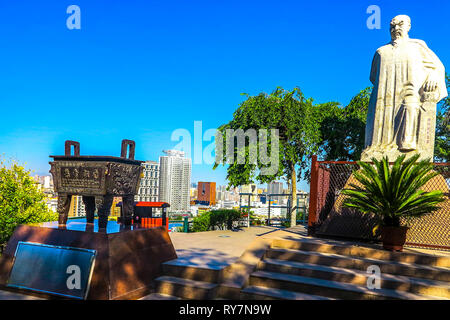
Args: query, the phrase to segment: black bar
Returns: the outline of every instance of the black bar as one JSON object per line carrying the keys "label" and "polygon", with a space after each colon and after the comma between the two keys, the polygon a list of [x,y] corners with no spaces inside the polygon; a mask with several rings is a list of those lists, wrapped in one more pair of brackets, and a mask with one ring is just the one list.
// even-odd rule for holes
{"label": "black bar", "polygon": [[167,208],[163,208],[162,211],[162,224],[163,226],[167,226],[166,221],[166,214]]}

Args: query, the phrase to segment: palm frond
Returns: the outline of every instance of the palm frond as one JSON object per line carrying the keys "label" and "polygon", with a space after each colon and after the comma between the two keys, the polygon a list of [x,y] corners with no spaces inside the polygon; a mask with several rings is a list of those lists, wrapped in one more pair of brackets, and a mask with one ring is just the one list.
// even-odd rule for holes
{"label": "palm frond", "polygon": [[432,212],[439,209],[439,205],[445,198],[442,191],[437,191],[426,192],[420,189],[439,174],[433,170],[433,164],[428,160],[417,161],[421,157],[417,154],[405,160],[405,155],[398,157],[392,165],[390,165],[387,156],[380,160],[372,159],[373,164],[359,161],[360,169],[354,172],[353,176],[357,183],[350,183],[348,188],[341,191],[346,197],[343,202],[343,206],[356,209],[364,213],[375,213],[382,221],[384,218],[395,219],[401,217],[415,217]]}

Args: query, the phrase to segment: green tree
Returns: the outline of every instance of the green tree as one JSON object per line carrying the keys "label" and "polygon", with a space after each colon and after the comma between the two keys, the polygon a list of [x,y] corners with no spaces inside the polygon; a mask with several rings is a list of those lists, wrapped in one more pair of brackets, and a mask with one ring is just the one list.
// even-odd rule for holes
{"label": "green tree", "polygon": [[35,180],[30,176],[30,172],[12,160],[8,167],[3,160],[0,163],[0,244],[6,243],[12,234],[15,228],[20,224],[32,223],[48,221],[52,221],[57,219],[57,214],[49,210],[44,201],[45,196],[38,188]]}
{"label": "green tree", "polygon": [[[450,162],[450,97],[445,98],[440,105],[440,109],[438,112],[436,120],[436,127],[435,148],[434,153],[436,161],[446,162]],[[447,73],[446,80],[447,88],[450,89],[450,77]]]}
{"label": "green tree", "polygon": [[[269,153],[274,152],[278,141],[278,170],[269,174],[265,171],[270,165],[262,163],[260,149],[261,143],[260,139],[254,144],[247,142],[242,150],[235,147],[233,160],[227,159],[225,152],[223,155],[224,165],[228,165],[227,172],[227,177],[230,186],[238,186],[256,182],[263,183],[269,183],[283,176],[291,184],[291,212],[296,203],[297,179],[308,167],[311,155],[317,153],[320,140],[320,117],[319,108],[315,108],[312,98],[306,98],[298,87],[290,91],[279,87],[270,94],[262,93],[255,96],[246,95],[247,99],[243,101],[233,115],[233,119],[219,128],[219,132],[222,134],[224,145],[227,145],[227,129],[247,131],[253,129],[257,131],[261,129],[277,129],[278,133],[273,140],[270,134],[266,135]],[[251,148],[257,148],[259,157],[253,162],[249,157]],[[240,163],[237,159],[239,155],[245,157],[245,163]],[[291,215],[291,226],[296,224],[295,215]],[[236,139],[230,135],[229,139]],[[217,162],[214,167],[218,166]]]}
{"label": "green tree", "polygon": [[322,106],[320,113],[323,117],[320,129],[322,140],[320,150],[325,160],[348,161],[355,161],[360,159],[360,155],[364,148],[365,128],[368,106],[372,87],[368,87],[353,97],[348,105],[342,108],[337,104],[327,104]]}

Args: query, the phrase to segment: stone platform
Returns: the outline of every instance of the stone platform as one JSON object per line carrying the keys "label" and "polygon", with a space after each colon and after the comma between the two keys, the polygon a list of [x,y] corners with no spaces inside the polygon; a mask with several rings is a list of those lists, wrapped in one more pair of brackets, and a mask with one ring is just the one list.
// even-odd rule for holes
{"label": "stone platform", "polygon": [[[96,250],[96,257],[91,279],[90,288],[87,299],[96,300],[132,299],[141,297],[151,290],[150,286],[153,279],[160,274],[161,263],[177,258],[176,253],[169,236],[164,227],[159,227],[147,229],[134,226],[125,227],[113,221],[109,221],[107,230],[98,231],[98,224],[89,224],[73,221],[67,224],[66,228],[58,228],[57,222],[32,225],[21,225],[17,227],[6,248],[0,260],[0,286],[5,287],[14,262],[14,255],[19,241],[56,246],[70,247]],[[29,293],[28,290],[21,293]]]}

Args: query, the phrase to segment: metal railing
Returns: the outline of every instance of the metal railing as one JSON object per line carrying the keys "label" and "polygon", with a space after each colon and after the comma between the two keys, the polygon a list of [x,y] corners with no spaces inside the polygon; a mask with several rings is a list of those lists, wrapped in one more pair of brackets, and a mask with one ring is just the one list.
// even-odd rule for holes
{"label": "metal railing", "polygon": [[[377,221],[374,215],[361,213],[356,210],[342,207],[344,197],[341,193],[342,189],[347,188],[349,184],[356,181],[352,175],[353,171],[359,169],[357,162],[339,161],[318,161],[315,155],[312,160],[310,191],[310,200],[308,226],[309,235],[327,236],[380,241],[380,229],[376,229]],[[450,195],[449,191],[450,185],[450,163],[434,163],[434,170],[440,174],[430,181],[422,188],[426,191],[442,190],[447,199],[440,205],[440,209],[419,218],[406,218],[402,221],[409,226],[406,243],[411,246],[450,250]]]}
{"label": "metal railing", "polygon": [[[276,193],[272,194],[262,194],[244,193],[240,193],[239,206],[241,213],[246,213],[251,212],[252,207],[254,210],[256,207],[251,205],[251,197],[265,198],[268,204],[267,215],[267,219],[264,220],[267,226],[275,225],[280,225],[280,226],[291,223],[290,222],[291,200],[292,196],[291,194],[280,194]],[[296,206],[292,209],[295,210],[297,224],[306,225],[308,220],[308,193],[297,193],[297,197]],[[275,197],[278,201],[281,198],[287,198],[287,202],[286,205],[272,205],[272,201]],[[272,210],[276,208],[283,209],[284,214],[280,213],[279,217],[273,219]],[[242,227],[245,220],[245,222],[247,227],[251,225],[251,215],[248,215],[246,219],[240,224]],[[248,198],[246,206],[242,204],[242,199],[244,197]]]}

